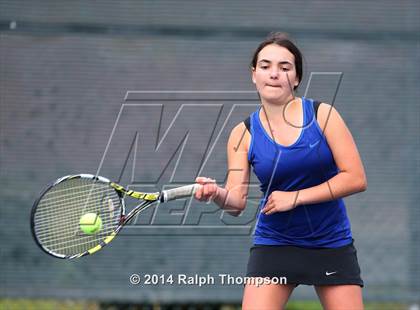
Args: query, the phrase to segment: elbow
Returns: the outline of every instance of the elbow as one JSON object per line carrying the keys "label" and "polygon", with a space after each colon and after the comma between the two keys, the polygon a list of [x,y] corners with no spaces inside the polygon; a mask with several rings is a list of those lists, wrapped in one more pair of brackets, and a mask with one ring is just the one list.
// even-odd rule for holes
{"label": "elbow", "polygon": [[352,192],[354,195],[354,193],[363,192],[367,190],[367,179],[365,174],[363,170],[362,171],[350,173],[348,174],[348,178],[347,180]]}
{"label": "elbow", "polygon": [[235,209],[227,210],[225,210],[229,213],[228,214],[232,216],[237,217],[242,214],[242,210],[243,212],[246,206],[246,201],[245,203],[238,205]]}
{"label": "elbow", "polygon": [[367,190],[367,180],[365,176],[363,177],[362,177],[358,183],[357,188],[358,188],[358,192],[363,192]]}
{"label": "elbow", "polygon": [[237,217],[243,212],[240,210],[236,210],[234,211],[227,211],[229,215],[236,217]]}
{"label": "elbow", "polygon": [[228,190],[227,195],[224,201],[224,205],[222,208],[231,215],[236,217],[240,215],[245,208],[246,207],[247,199],[247,195],[243,193],[239,193],[235,191]]}

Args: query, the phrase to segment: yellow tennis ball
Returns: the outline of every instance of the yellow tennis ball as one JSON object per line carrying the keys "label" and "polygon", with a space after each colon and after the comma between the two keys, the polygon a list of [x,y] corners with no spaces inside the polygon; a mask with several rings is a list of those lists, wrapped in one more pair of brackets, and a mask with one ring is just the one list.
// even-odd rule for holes
{"label": "yellow tennis ball", "polygon": [[86,213],[80,218],[79,225],[82,232],[86,234],[94,234],[100,231],[102,227],[102,221],[99,215],[95,213]]}

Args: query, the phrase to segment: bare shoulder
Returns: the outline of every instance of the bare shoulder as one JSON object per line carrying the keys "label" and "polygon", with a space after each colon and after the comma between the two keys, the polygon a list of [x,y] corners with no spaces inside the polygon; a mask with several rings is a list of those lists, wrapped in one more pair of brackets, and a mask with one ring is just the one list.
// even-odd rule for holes
{"label": "bare shoulder", "polygon": [[328,131],[330,131],[336,127],[344,124],[344,120],[342,118],[340,114],[335,107],[330,104],[322,102],[321,102],[318,109],[317,118],[318,123],[320,127],[324,132],[326,135]]}
{"label": "bare shoulder", "polygon": [[237,151],[243,151],[247,152],[248,151],[251,137],[250,134],[245,125],[244,122],[241,122],[235,126],[231,131],[228,143],[228,147],[232,148]]}

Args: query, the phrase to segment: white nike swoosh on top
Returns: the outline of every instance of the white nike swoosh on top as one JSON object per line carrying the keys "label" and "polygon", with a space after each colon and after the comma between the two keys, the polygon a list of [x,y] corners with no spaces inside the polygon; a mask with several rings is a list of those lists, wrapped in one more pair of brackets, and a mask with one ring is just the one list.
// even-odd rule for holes
{"label": "white nike swoosh on top", "polygon": [[333,274],[337,273],[337,271],[332,272],[328,272],[328,271],[324,274],[327,276],[329,276]]}
{"label": "white nike swoosh on top", "polygon": [[310,145],[310,148],[312,148],[318,144],[320,140],[316,141],[315,143],[311,143]]}

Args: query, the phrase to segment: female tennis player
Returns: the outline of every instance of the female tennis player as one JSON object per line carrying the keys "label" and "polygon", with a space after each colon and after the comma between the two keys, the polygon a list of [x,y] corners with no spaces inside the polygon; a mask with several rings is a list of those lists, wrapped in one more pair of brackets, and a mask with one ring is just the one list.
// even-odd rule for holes
{"label": "female tennis player", "polygon": [[324,309],[363,309],[362,292],[363,283],[345,205],[342,198],[366,190],[367,182],[363,166],[357,148],[350,132],[337,110],[329,104],[319,103],[319,109],[312,99],[293,96],[302,78],[302,54],[287,35],[280,33],[272,33],[257,47],[251,64],[252,78],[260,97],[261,105],[246,122],[242,122],[233,129],[228,140],[227,151],[229,173],[225,187],[218,186],[214,179],[199,176],[195,181],[203,186],[195,194],[195,198],[201,201],[211,200],[236,216],[245,208],[251,165],[260,182],[263,195],[259,207],[253,246],[250,250],[247,273],[247,277],[287,278],[287,285],[270,283],[258,286],[251,284],[245,285],[242,308],[247,310],[283,309],[294,289],[298,284],[313,285]]}

